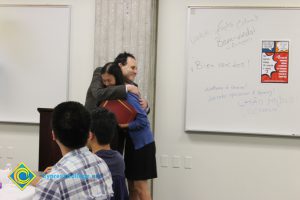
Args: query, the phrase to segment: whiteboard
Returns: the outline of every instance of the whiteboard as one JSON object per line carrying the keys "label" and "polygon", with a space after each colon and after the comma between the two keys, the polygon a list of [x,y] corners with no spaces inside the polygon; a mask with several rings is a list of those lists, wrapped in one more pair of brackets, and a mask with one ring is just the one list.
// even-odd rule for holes
{"label": "whiteboard", "polygon": [[[273,135],[300,135],[300,69],[299,65],[300,49],[300,20],[300,8],[278,8],[230,7],[188,7],[188,15],[186,49],[186,92],[185,131],[237,133]],[[266,41],[284,41],[288,46],[288,58],[285,62],[285,72],[287,81],[263,82],[262,77],[270,77],[274,80],[274,74],[279,73],[280,67],[278,60],[276,67],[272,64],[274,57],[265,54],[262,48]]]}
{"label": "whiteboard", "polygon": [[0,122],[39,123],[39,115],[37,108],[41,107],[46,108],[52,108],[59,103],[68,99],[69,55],[70,27],[70,7],[66,6],[13,6],[8,5],[4,6],[0,6]]}

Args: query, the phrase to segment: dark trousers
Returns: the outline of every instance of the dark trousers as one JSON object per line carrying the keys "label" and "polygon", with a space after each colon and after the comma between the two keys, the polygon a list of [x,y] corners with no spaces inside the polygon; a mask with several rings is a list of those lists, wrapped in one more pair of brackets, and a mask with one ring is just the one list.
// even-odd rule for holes
{"label": "dark trousers", "polygon": [[124,152],[124,148],[127,134],[128,134],[128,129],[123,129],[118,127],[117,135],[116,133],[110,145],[113,150],[119,151],[122,156]]}

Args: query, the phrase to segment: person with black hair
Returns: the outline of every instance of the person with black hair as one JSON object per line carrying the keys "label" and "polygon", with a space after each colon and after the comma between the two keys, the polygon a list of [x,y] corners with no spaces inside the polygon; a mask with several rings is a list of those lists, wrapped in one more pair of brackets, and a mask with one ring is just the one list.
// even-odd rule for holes
{"label": "person with black hair", "polygon": [[88,146],[92,151],[94,153],[105,161],[109,168],[112,176],[113,182],[113,187],[114,195],[110,200],[129,200],[128,192],[125,181],[125,165],[124,160],[121,154],[117,151],[111,150],[110,145],[115,134],[117,134],[117,127],[118,125],[114,114],[103,108],[97,108],[91,112],[91,116],[92,120],[91,127],[91,132],[92,134],[88,141]]}
{"label": "person with black hair", "polygon": [[[139,95],[139,90],[136,83],[133,82],[137,74],[137,65],[135,57],[131,53],[123,52],[118,55],[113,62],[106,63],[103,67],[98,67],[94,70],[93,77],[90,85],[87,92],[86,97],[85,106],[90,112],[99,106],[101,102],[107,100],[126,99],[128,91],[129,92]],[[117,64],[121,70],[123,78],[126,84],[118,84],[113,86],[107,87],[104,84],[101,74],[103,74],[103,68],[107,69],[108,71],[113,63]],[[122,155],[124,149],[125,137],[127,133],[127,129],[121,129],[119,128],[118,132],[113,140],[111,144],[111,148],[119,151]],[[146,110],[147,113],[149,113],[150,109],[146,100],[142,98],[139,98],[139,102],[142,108]],[[118,79],[122,79],[119,76]]]}
{"label": "person with black hair", "polygon": [[[117,63],[122,71],[123,76],[127,83],[127,84],[107,88],[104,84],[103,85],[101,74],[100,74],[102,67],[98,67],[94,70],[92,80],[89,87],[87,91],[86,97],[85,106],[90,112],[94,109],[99,106],[100,102],[107,100],[124,99],[126,98],[126,93],[131,92],[139,95],[139,91],[137,85],[133,84],[137,73],[137,69],[135,57],[129,53],[125,52],[120,54],[116,58],[114,62],[119,62]],[[147,102],[141,99],[142,106],[147,107]],[[111,62],[104,65],[106,66],[112,64]]]}
{"label": "person with black hair", "polygon": [[[153,134],[151,130],[149,121],[147,115],[145,111],[141,106],[139,102],[139,96],[128,91],[127,96],[127,102],[133,106],[137,113],[135,119],[131,122],[127,124],[119,124],[120,127],[128,129],[128,134],[126,138],[125,155],[125,175],[128,181],[129,191],[129,195],[131,200],[150,200],[151,198],[150,193],[148,188],[148,184],[147,180],[152,179],[157,177],[156,160],[155,155],[156,149]],[[111,65],[103,68],[101,76],[104,84],[108,87],[114,86],[118,84],[124,84],[124,80],[120,74],[123,72],[115,62]]]}
{"label": "person with black hair", "polygon": [[[135,86],[138,87],[138,86],[134,81],[136,77],[137,73],[137,65],[135,57],[130,53],[126,52],[122,52],[124,53],[121,53],[115,58],[114,63],[118,64],[118,65],[121,69],[122,73],[124,77],[124,80],[126,84],[130,84]],[[139,101],[140,103],[142,108],[146,110],[147,114],[150,112],[150,109],[149,109],[147,100],[141,97],[140,96]]]}
{"label": "person with black hair", "polygon": [[41,178],[37,184],[34,199],[90,199],[109,200],[113,196],[112,183],[112,178],[107,165],[101,158],[90,152],[86,146],[88,138],[90,137],[90,114],[81,103],[69,101],[61,103],[54,108],[52,119],[52,138],[58,145],[63,156],[52,168],[50,172]]}

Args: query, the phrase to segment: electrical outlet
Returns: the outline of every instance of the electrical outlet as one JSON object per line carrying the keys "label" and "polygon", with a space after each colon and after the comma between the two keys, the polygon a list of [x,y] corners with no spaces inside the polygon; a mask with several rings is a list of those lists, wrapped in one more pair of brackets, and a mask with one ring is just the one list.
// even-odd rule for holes
{"label": "electrical outlet", "polygon": [[165,155],[161,155],[160,158],[160,166],[163,167],[168,167],[169,165],[169,156],[164,154]]}
{"label": "electrical outlet", "polygon": [[184,168],[187,169],[192,169],[192,157],[190,156],[185,156],[184,159]]}
{"label": "electrical outlet", "polygon": [[173,156],[172,157],[172,167],[175,168],[180,168],[181,163],[180,160],[180,156],[175,155]]}
{"label": "electrical outlet", "polygon": [[15,150],[15,147],[13,146],[6,146],[6,152],[7,152],[5,156],[6,156],[6,160],[5,163],[10,163],[12,166],[14,162],[15,151],[14,153]]}

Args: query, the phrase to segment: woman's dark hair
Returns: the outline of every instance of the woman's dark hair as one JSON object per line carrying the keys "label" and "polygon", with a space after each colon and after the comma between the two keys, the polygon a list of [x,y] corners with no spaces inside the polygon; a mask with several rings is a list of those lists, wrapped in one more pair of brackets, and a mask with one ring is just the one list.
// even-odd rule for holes
{"label": "woman's dark hair", "polygon": [[100,75],[107,73],[114,76],[116,81],[116,85],[123,85],[125,83],[123,75],[121,70],[118,64],[117,63],[109,62],[110,63],[106,63],[103,68],[102,68],[100,72],[102,74]]}

